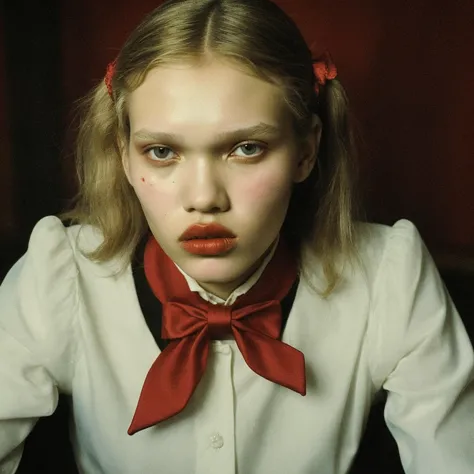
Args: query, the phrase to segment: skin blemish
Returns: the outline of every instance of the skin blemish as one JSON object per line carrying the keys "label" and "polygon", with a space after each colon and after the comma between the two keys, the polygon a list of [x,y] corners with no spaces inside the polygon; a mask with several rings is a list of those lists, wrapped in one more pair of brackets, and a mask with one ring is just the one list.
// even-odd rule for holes
{"label": "skin blemish", "polygon": [[141,180],[144,184],[145,182],[145,178],[143,177],[141,177]]}

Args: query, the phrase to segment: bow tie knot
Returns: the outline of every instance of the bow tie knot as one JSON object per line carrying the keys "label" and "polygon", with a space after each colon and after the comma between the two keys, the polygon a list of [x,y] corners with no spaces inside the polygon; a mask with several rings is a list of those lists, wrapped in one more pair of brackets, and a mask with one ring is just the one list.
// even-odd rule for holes
{"label": "bow tie knot", "polygon": [[224,339],[232,333],[232,311],[230,307],[221,305],[215,305],[210,308],[207,314],[208,324],[208,334],[210,339]]}

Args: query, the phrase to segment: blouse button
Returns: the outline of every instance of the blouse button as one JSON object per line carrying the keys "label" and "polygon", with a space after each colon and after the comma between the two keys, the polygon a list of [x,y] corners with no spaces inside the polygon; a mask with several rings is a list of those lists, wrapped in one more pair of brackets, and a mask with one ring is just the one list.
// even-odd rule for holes
{"label": "blouse button", "polygon": [[212,341],[212,346],[215,352],[216,352],[228,355],[231,351],[230,346],[220,341],[216,340],[214,341]]}
{"label": "blouse button", "polygon": [[211,442],[211,446],[215,449],[220,449],[224,445],[224,441],[222,436],[218,433],[214,434],[210,437]]}

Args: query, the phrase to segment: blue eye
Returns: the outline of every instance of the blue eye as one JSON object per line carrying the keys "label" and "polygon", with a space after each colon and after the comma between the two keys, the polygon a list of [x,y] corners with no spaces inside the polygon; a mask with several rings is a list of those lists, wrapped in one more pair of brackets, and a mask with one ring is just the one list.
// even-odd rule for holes
{"label": "blue eye", "polygon": [[170,157],[165,154],[167,153],[165,153],[163,157],[163,151],[165,152],[170,152],[171,150],[170,148],[162,146],[158,146],[150,148],[149,148],[146,152],[149,157],[154,161],[165,161],[170,158]]}
{"label": "blue eye", "polygon": [[[250,157],[254,157],[260,155],[263,151],[264,147],[258,144],[254,143],[245,143],[236,148],[236,150],[240,149],[244,150],[244,154],[242,155],[238,155],[236,156]],[[256,151],[255,149],[260,149],[260,152]]]}

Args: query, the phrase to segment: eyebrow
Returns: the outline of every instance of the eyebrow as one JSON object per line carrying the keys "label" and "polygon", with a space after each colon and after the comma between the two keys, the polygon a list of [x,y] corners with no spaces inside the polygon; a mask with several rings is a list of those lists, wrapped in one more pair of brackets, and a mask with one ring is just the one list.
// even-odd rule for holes
{"label": "eyebrow", "polygon": [[[259,124],[252,126],[231,131],[218,133],[215,137],[222,142],[235,140],[237,141],[245,138],[249,138],[257,136],[275,136],[281,134],[281,129],[277,126],[261,122]],[[145,129],[141,129],[133,134],[134,138],[141,140],[161,141],[162,140],[172,142],[183,141],[184,137],[181,135],[173,134],[165,132],[157,132]]]}

